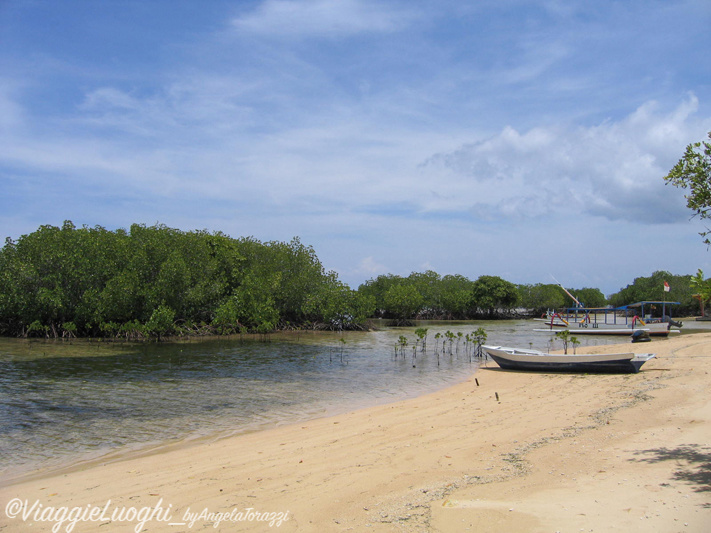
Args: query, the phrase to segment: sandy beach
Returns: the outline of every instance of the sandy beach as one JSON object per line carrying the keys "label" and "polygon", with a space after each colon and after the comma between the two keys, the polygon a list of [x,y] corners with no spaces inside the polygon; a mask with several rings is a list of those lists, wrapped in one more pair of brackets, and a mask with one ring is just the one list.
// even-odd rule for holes
{"label": "sandy beach", "polygon": [[60,473],[5,483],[0,490],[0,531],[157,531],[264,531],[551,532],[608,531],[707,532],[711,524],[711,333],[694,333],[648,343],[600,346],[587,350],[593,352],[637,351],[658,354],[638,374],[616,375],[541,374],[502,371],[491,361],[464,383],[436,393],[393,404],[209,442],[163,448],[152,453],[109,462],[94,462]]}

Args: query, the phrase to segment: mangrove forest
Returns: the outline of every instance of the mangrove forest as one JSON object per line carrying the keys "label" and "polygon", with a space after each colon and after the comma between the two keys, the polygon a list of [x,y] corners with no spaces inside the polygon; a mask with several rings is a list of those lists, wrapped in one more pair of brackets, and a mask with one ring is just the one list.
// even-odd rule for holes
{"label": "mangrove forest", "polygon": [[[170,335],[222,335],[248,332],[265,334],[283,329],[365,329],[370,318],[388,318],[401,323],[414,319],[445,319],[502,318],[537,314],[573,304],[568,295],[556,284],[517,285],[496,276],[484,275],[473,281],[461,275],[440,275],[433,271],[415,272],[406,277],[387,274],[366,281],[355,291],[339,280],[335,272],[325,270],[312,247],[295,238],[288,242],[261,242],[251,237],[233,238],[220,232],[178,230],[161,225],[132,224],[130,228],[111,231],[101,227],[77,227],[69,220],[60,227],[45,225],[15,240],[8,238],[0,252],[0,336],[59,338],[92,337],[135,339],[158,338]],[[664,281],[671,285],[673,298],[682,302],[682,312],[691,313],[699,307],[692,294],[691,276],[678,276],[658,271],[649,278],[638,278],[608,301],[598,288],[567,289],[589,307],[659,299]]]}

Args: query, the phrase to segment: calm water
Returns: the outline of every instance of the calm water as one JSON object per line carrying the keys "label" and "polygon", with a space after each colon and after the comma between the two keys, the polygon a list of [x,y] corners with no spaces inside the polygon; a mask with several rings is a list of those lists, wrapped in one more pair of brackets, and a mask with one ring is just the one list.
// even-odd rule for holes
{"label": "calm water", "polygon": [[[435,333],[449,330],[467,335],[482,326],[487,331],[489,343],[548,349],[550,335],[531,332],[535,324],[530,321],[420,323],[429,330],[427,350],[413,360],[414,328],[390,328],[368,333],[345,333],[342,343],[340,334],[304,333],[274,336],[271,342],[233,339],[164,344],[74,343],[0,339],[0,477],[9,478],[38,468],[51,469],[117,452],[124,452],[178,440],[246,432],[411,397],[462,381],[477,369],[477,360],[470,358],[462,339],[451,354],[435,353]],[[613,337],[582,338],[582,346],[623,341]],[[395,347],[400,334],[409,340],[404,357],[395,355]]]}

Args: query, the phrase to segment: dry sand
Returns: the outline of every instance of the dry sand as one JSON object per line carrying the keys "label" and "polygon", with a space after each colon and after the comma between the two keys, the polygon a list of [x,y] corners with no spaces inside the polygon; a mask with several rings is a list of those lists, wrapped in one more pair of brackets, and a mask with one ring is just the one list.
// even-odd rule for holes
{"label": "dry sand", "polygon": [[[411,400],[216,441],[164,449],[156,453],[107,463],[97,462],[64,473],[11,483],[0,488],[0,531],[71,531],[72,521],[54,522],[63,508],[80,507],[85,516],[74,524],[73,531],[278,531],[545,532],[613,531],[711,532],[711,333],[696,333],[646,343],[596,347],[590,351],[652,351],[658,354],[635,375],[596,375],[524,373],[502,371],[491,362],[463,384]],[[217,513],[234,513],[216,527]],[[140,524],[149,511],[157,514]]]}

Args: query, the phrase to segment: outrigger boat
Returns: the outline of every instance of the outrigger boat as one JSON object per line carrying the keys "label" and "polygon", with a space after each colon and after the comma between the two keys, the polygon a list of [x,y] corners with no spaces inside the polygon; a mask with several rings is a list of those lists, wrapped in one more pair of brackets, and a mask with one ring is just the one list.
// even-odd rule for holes
{"label": "outrigger boat", "polygon": [[[679,302],[650,301],[644,301],[615,308],[590,308],[578,306],[564,309],[561,313],[553,313],[545,323],[548,329],[537,329],[533,331],[546,332],[568,331],[572,334],[585,335],[597,334],[602,335],[631,335],[636,331],[643,331],[652,336],[667,336],[671,333],[680,333],[680,329],[673,329],[671,327],[680,328],[682,324],[671,319],[671,305],[679,305]],[[660,318],[651,318],[651,312],[660,305],[662,309]],[[650,313],[645,315],[645,305]]]}
{"label": "outrigger boat", "polygon": [[602,373],[637,373],[645,362],[655,357],[653,353],[577,354],[551,354],[536,350],[483,345],[482,348],[502,369],[530,371]]}
{"label": "outrigger boat", "polygon": [[533,318],[534,321],[544,322],[546,326],[553,327],[559,327],[561,328],[569,326],[569,322],[563,319],[560,313],[548,310],[542,317],[538,318]]}

